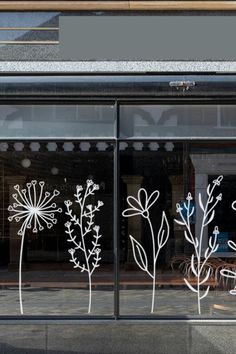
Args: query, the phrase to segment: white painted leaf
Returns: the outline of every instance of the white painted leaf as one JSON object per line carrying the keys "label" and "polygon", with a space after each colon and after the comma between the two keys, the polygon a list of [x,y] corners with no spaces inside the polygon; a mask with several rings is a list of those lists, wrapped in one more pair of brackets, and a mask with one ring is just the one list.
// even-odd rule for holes
{"label": "white painted leaf", "polygon": [[165,212],[163,210],[161,223],[157,238],[157,242],[159,247],[162,248],[166,243],[169,237],[169,232],[170,230],[168,220],[167,220]]}
{"label": "white painted leaf", "polygon": [[202,197],[200,192],[199,195],[199,205],[203,212],[205,210],[202,202]]}
{"label": "white painted leaf", "polygon": [[211,185],[209,184],[207,188],[207,192],[208,196],[210,195],[210,191]]}
{"label": "white painted leaf", "polygon": [[148,269],[148,263],[146,253],[144,249],[140,243],[134,238],[130,235],[130,238],[132,246],[133,254],[135,261],[140,268],[144,271],[147,271]]}
{"label": "white painted leaf", "polygon": [[201,285],[205,283],[209,278],[211,270],[210,268],[209,268],[205,277],[199,284]]}
{"label": "white painted leaf", "polygon": [[211,223],[214,218],[215,214],[215,210],[214,209],[211,215],[208,219],[206,223],[203,225],[205,226]]}
{"label": "white painted leaf", "polygon": [[211,254],[216,252],[218,250],[219,246],[219,244],[216,244],[216,245],[212,250]]}
{"label": "white painted leaf", "polygon": [[198,276],[195,266],[194,261],[194,254],[192,254],[191,259],[191,269],[194,275],[197,276]]}
{"label": "white painted leaf", "polygon": [[187,232],[185,229],[184,234],[184,235],[186,239],[189,243],[193,244],[193,240],[189,237]]}
{"label": "white painted leaf", "polygon": [[189,214],[189,219],[194,213],[195,208],[193,206],[192,209],[190,213]]}
{"label": "white painted leaf", "polygon": [[206,251],[205,249],[204,257],[207,258],[208,257],[209,247],[207,247]]}
{"label": "white painted leaf", "polygon": [[182,221],[175,219],[173,220],[178,224],[183,226],[184,225],[186,224]]}
{"label": "white painted leaf", "polygon": [[212,236],[210,236],[209,239],[209,245],[212,250],[213,247],[212,240]]}
{"label": "white painted leaf", "polygon": [[194,292],[197,293],[198,291],[190,284],[186,278],[184,278],[184,280],[189,289]]}
{"label": "white painted leaf", "polygon": [[236,244],[231,240],[229,240],[228,243],[229,247],[233,249],[235,252],[236,250]]}
{"label": "white painted leaf", "polygon": [[210,286],[208,286],[205,292],[200,298],[200,300],[201,300],[207,296],[210,288]]}

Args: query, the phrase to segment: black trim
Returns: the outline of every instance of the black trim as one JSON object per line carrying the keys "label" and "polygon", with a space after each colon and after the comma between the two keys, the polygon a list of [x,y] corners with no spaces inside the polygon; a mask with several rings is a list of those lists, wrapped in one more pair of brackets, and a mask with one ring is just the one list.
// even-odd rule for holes
{"label": "black trim", "polygon": [[[2,75],[0,78],[0,99],[9,98],[33,98],[33,97],[50,99],[62,97],[66,99],[75,98],[120,98],[166,98],[214,98],[218,97],[227,98],[236,98],[236,75],[178,75],[168,74],[166,75],[82,75],[30,76],[6,76]],[[172,81],[195,81],[195,86],[186,91],[178,90],[168,84]]]}

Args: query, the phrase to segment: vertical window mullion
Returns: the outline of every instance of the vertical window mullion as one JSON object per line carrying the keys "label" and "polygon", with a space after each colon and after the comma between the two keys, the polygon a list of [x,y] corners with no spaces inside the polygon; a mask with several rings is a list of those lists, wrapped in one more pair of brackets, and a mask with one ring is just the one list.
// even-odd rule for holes
{"label": "vertical window mullion", "polygon": [[120,228],[119,207],[120,202],[119,189],[119,147],[118,143],[119,129],[119,109],[118,102],[116,102],[116,130],[115,134],[116,136],[116,140],[114,148],[114,218],[113,216],[114,224],[114,267],[115,265],[114,274],[114,313],[115,319],[118,319],[119,313],[119,232]]}

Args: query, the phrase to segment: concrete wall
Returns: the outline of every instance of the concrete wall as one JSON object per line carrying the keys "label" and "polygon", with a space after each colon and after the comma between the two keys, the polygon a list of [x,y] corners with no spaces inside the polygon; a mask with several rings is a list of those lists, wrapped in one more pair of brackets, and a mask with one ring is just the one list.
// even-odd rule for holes
{"label": "concrete wall", "polygon": [[88,354],[92,353],[97,354],[135,354],[139,353],[144,354],[199,354],[231,354],[235,354],[236,350],[236,323],[192,323],[180,322],[134,321],[121,321],[89,322],[77,321],[73,323],[41,323],[40,324],[14,321],[14,325],[9,322],[0,325],[0,354],[64,354]]}

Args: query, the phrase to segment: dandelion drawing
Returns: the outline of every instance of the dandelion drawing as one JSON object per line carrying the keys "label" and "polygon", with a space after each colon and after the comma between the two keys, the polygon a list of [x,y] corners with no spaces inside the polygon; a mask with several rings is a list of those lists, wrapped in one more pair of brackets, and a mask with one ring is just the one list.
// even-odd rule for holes
{"label": "dandelion drawing", "polygon": [[8,207],[8,211],[13,214],[7,218],[10,222],[14,220],[18,223],[21,223],[21,226],[17,233],[21,238],[21,242],[19,262],[19,293],[20,311],[23,315],[22,292],[22,260],[24,244],[25,233],[27,229],[32,229],[33,234],[43,230],[45,227],[49,229],[53,227],[53,225],[57,223],[57,219],[55,217],[55,213],[61,213],[62,209],[57,207],[56,203],[52,203],[53,199],[61,193],[56,189],[52,193],[44,192],[45,181],[40,181],[39,183],[35,180],[33,180],[25,185],[27,187],[21,190],[19,185],[15,185],[14,188],[17,191],[12,196],[15,201],[13,204]]}
{"label": "dandelion drawing", "polygon": [[139,189],[137,198],[130,196],[127,197],[127,202],[130,207],[122,212],[123,217],[130,217],[139,215],[144,218],[147,222],[149,226],[151,238],[152,246],[152,266],[150,267],[144,247],[130,234],[129,237],[131,242],[134,260],[140,269],[145,272],[151,277],[152,281],[152,292],[151,313],[154,313],[155,301],[156,272],[156,267],[157,261],[160,251],[165,245],[169,237],[169,225],[164,210],[162,213],[162,217],[160,227],[158,232],[157,237],[155,236],[151,219],[150,218],[149,210],[155,203],[159,197],[160,193],[157,189],[149,196],[144,188]]}
{"label": "dandelion drawing", "polygon": [[89,197],[95,195],[95,191],[99,190],[99,185],[95,184],[92,180],[87,180],[85,188],[81,185],[76,185],[75,201],[79,206],[79,215],[74,214],[71,207],[73,203],[69,200],[65,201],[66,209],[67,209],[66,214],[70,217],[70,221],[65,223],[66,233],[68,236],[68,241],[72,246],[68,251],[71,257],[70,261],[73,265],[74,269],[78,269],[82,272],[86,272],[88,276],[89,295],[88,308],[88,313],[92,312],[91,311],[92,287],[92,276],[95,270],[100,266],[99,262],[101,259],[100,255],[101,249],[100,239],[102,236],[100,233],[100,227],[94,223],[95,215],[104,204],[102,201],[98,200],[97,204],[93,205],[87,202]]}
{"label": "dandelion drawing", "polygon": [[[227,269],[222,269],[220,272],[221,275],[229,279],[234,279],[234,282],[236,279],[236,272],[235,270]],[[228,243],[229,247],[233,250],[236,251],[236,243],[231,240],[229,240]],[[232,295],[236,295],[236,285],[233,290],[232,288],[229,292]],[[232,209],[235,210],[236,210],[236,202],[235,200],[232,204]],[[231,265],[233,266],[231,267],[235,269],[235,265]]]}
{"label": "dandelion drawing", "polygon": [[[215,208],[222,199],[222,193],[215,197],[212,195],[216,187],[220,186],[223,176],[220,176],[208,185],[206,203],[203,203],[201,193],[199,193],[198,198],[199,207],[202,211],[202,218],[200,224],[200,233],[198,236],[194,236],[191,229],[190,219],[194,213],[195,209],[191,202],[193,198],[189,192],[183,205],[183,207],[178,203],[176,204],[177,212],[180,216],[180,220],[175,220],[176,223],[185,227],[184,235],[186,240],[193,246],[194,252],[191,257],[191,270],[196,279],[196,286],[190,284],[188,279],[184,278],[185,283],[192,292],[196,293],[197,297],[198,314],[201,314],[201,302],[208,294],[210,287],[206,285],[211,273],[211,268],[208,261],[214,252],[216,252],[219,246],[217,239],[219,232],[217,225],[214,227],[213,234],[209,239],[207,248],[203,251],[203,243],[204,229],[213,221],[215,214]],[[206,289],[202,290],[201,287],[205,285]]]}

